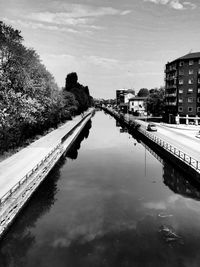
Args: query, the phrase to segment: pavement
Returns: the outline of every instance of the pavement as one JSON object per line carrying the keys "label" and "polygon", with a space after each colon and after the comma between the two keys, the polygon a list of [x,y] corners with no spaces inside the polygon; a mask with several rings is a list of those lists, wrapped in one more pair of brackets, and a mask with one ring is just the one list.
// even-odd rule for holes
{"label": "pavement", "polygon": [[177,124],[171,124],[163,123],[159,123],[159,124],[164,126],[167,127],[176,129],[185,130],[190,130],[195,131],[193,130],[199,131],[200,129],[200,125],[193,125]]}
{"label": "pavement", "polygon": [[73,120],[67,122],[57,129],[51,132],[32,143],[28,146],[10,157],[0,162],[0,198],[3,196],[15,185],[28,173],[41,161],[42,161],[47,154],[60,143],[62,137],[68,133],[77,123],[81,121],[82,117],[77,115]]}
{"label": "pavement", "polygon": [[[156,132],[150,132],[154,135],[158,137],[169,144],[170,144],[178,149],[184,153],[197,160],[200,162],[200,139],[198,138],[197,138],[199,130],[200,130],[200,126],[192,125],[186,125],[178,124],[180,125],[171,124],[159,123],[155,123],[157,126],[158,131]],[[126,114],[125,117],[126,119],[133,120],[140,124],[143,129],[146,129],[149,122],[142,120],[139,119],[140,117],[137,119],[133,116]]]}

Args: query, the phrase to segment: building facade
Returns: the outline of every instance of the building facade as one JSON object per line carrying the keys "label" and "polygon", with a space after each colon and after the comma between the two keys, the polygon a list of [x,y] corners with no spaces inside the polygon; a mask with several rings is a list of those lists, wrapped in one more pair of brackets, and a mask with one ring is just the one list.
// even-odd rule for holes
{"label": "building facade", "polygon": [[188,122],[188,118],[195,118],[195,123],[199,123],[197,117],[200,117],[200,52],[195,53],[190,53],[173,61],[166,64],[165,75],[165,112],[168,122],[172,123],[175,122],[179,122],[181,118],[185,118]]}
{"label": "building facade", "polygon": [[146,115],[146,110],[147,104],[146,106],[147,97],[134,97],[130,99],[129,100],[129,112],[134,114],[141,115]]}
{"label": "building facade", "polygon": [[116,90],[116,99],[117,105],[128,103],[130,98],[134,97],[135,95],[135,91],[132,89],[118,89],[120,90]]}

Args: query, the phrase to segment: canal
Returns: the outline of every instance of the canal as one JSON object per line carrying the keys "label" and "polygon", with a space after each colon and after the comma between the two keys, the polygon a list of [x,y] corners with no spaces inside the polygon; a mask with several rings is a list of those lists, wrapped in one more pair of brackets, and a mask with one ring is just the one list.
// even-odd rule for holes
{"label": "canal", "polygon": [[110,116],[99,110],[89,123],[71,148],[59,162],[25,207],[4,237],[0,243],[0,267],[103,267],[164,266],[196,267],[200,265],[200,188],[195,182],[191,182],[168,162],[157,155],[150,149],[134,138]]}

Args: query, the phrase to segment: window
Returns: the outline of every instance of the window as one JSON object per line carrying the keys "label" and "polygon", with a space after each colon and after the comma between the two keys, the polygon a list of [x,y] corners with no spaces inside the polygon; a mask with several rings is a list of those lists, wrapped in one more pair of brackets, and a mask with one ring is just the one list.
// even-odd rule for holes
{"label": "window", "polygon": [[200,107],[197,107],[197,112],[200,112]]}
{"label": "window", "polygon": [[188,93],[193,93],[193,88],[188,88]]}
{"label": "window", "polygon": [[183,98],[179,98],[179,103],[183,103]]}
{"label": "window", "polygon": [[197,100],[198,103],[200,103],[200,97],[198,97]]}
{"label": "window", "polygon": [[191,68],[189,71],[189,74],[193,74],[194,72],[193,68],[192,70]]}
{"label": "window", "polygon": [[189,79],[188,82],[188,84],[193,84],[193,79]]}
{"label": "window", "polygon": [[192,107],[188,107],[188,112],[192,112],[193,110],[193,108]]}
{"label": "window", "polygon": [[180,61],[179,66],[183,66],[184,64],[184,62],[182,61]]}
{"label": "window", "polygon": [[178,111],[181,112],[183,111],[183,107],[178,107]]}
{"label": "window", "polygon": [[184,71],[182,70],[180,70],[179,73],[179,75],[184,75]]}
{"label": "window", "polygon": [[183,83],[183,79],[180,79],[179,82],[180,85],[184,84]]}
{"label": "window", "polygon": [[198,88],[198,93],[200,93],[200,88]]}
{"label": "window", "polygon": [[194,61],[193,60],[189,60],[189,65],[193,65],[194,63]]}
{"label": "window", "polygon": [[179,89],[179,93],[183,93],[183,89]]}
{"label": "window", "polygon": [[192,97],[188,97],[188,103],[192,103],[193,102],[193,98]]}
{"label": "window", "polygon": [[200,84],[200,78],[198,78],[198,84]]}
{"label": "window", "polygon": [[200,69],[198,69],[198,74],[200,74]]}

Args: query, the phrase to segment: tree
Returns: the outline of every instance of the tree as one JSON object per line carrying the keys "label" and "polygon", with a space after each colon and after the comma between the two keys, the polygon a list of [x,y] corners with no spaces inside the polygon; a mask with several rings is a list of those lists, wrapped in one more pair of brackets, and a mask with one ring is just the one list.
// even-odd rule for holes
{"label": "tree", "polygon": [[146,88],[141,88],[138,93],[137,96],[140,97],[147,97],[149,94],[149,90]]}
{"label": "tree", "polygon": [[0,111],[0,149],[5,150],[11,147],[20,145],[26,139],[51,127],[56,127],[61,120],[70,119],[72,110],[75,110],[77,104],[72,93],[68,93],[68,102],[63,105],[63,100],[62,95],[53,77],[41,62],[38,54],[32,49],[26,48],[23,44],[23,39],[19,31],[7,25],[0,21]]}
{"label": "tree", "polygon": [[73,72],[67,75],[66,80],[65,91],[72,93],[75,97],[76,100],[78,104],[77,112],[80,113],[88,109],[88,108],[91,104],[91,97],[90,95],[88,86],[84,86],[79,83],[78,82],[78,78],[77,74]]}
{"label": "tree", "polygon": [[159,87],[161,88],[155,88],[150,90],[150,94],[149,95],[147,104],[148,106],[148,112],[152,113],[154,115],[158,116],[162,115],[162,114],[164,110],[164,87]]}

